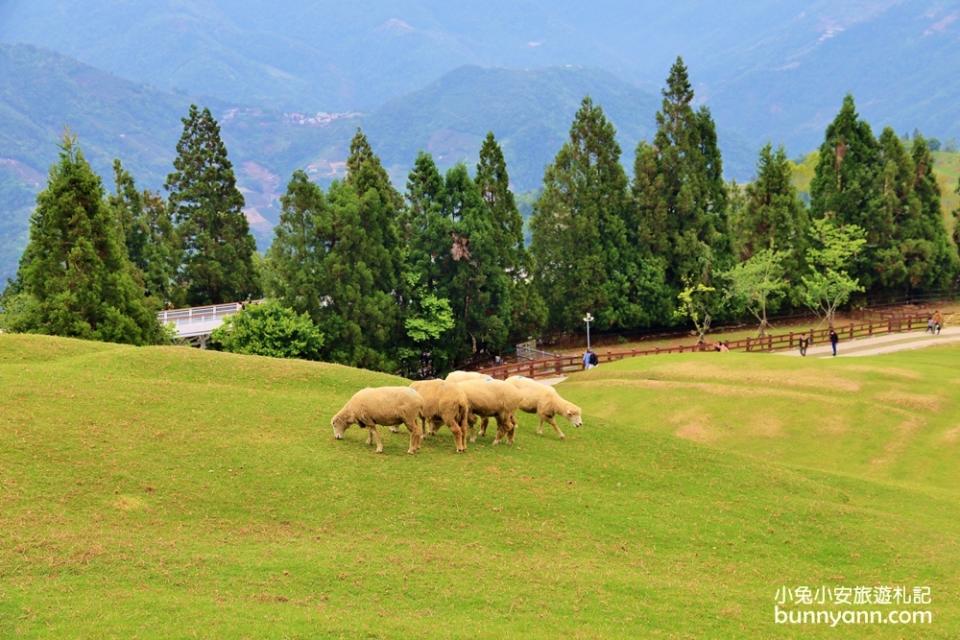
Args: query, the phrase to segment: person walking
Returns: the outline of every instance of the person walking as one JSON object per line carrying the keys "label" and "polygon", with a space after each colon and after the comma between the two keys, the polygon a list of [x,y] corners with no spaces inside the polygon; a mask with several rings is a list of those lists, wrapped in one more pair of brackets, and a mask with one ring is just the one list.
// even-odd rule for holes
{"label": "person walking", "polygon": [[589,360],[590,368],[596,367],[599,363],[599,359],[596,353],[591,351],[590,353]]}
{"label": "person walking", "polygon": [[585,351],[582,360],[584,370],[591,368],[591,357],[592,353],[589,349]]}
{"label": "person walking", "polygon": [[936,335],[939,335],[943,324],[943,317],[940,310],[936,310],[933,316],[934,327]]}
{"label": "person walking", "polygon": [[832,349],[832,355],[837,357],[837,346],[839,341],[839,337],[835,330],[832,327],[830,330],[829,337]]}
{"label": "person walking", "polygon": [[809,343],[809,338],[805,337],[799,337],[799,345],[800,355],[805,358]]}

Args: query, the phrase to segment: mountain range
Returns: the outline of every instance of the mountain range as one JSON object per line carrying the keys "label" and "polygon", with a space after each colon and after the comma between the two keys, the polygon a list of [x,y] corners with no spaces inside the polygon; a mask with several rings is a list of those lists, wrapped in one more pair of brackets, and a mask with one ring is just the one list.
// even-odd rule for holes
{"label": "mountain range", "polygon": [[57,152],[56,144],[65,126],[78,135],[82,148],[108,183],[112,158],[120,157],[144,187],[159,188],[171,166],[182,117],[191,102],[209,106],[218,118],[248,204],[247,213],[262,248],[269,242],[279,195],[294,168],[305,168],[321,183],[342,175],[349,138],[361,125],[400,188],[418,150],[431,151],[442,167],[474,162],[481,138],[491,129],[503,145],[516,191],[536,190],[544,168],[562,144],[579,101],[587,94],[601,104],[618,129],[624,163],[631,166],[634,145],[652,134],[659,91],[677,53],[685,56],[699,103],[709,105],[717,122],[727,177],[749,180],[758,148],[767,140],[785,144],[793,157],[815,148],[846,92],[853,92],[862,115],[878,129],[888,124],[903,132],[918,130],[944,140],[960,136],[960,87],[951,76],[960,65],[960,7],[937,0],[880,0],[716,3],[603,0],[587,5],[569,0],[491,0],[481,6],[431,0],[372,0],[363,3],[281,0],[268,5],[250,0],[6,0],[0,3],[0,48],[0,278],[11,275],[23,246],[30,207]]}

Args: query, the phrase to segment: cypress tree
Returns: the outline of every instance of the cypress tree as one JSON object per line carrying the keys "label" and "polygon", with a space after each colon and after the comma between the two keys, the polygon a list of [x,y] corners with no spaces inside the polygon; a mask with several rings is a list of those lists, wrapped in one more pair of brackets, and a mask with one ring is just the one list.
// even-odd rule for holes
{"label": "cypress tree", "polygon": [[246,299],[259,294],[259,285],[253,263],[253,256],[256,247],[243,211],[244,199],[237,187],[233,169],[220,135],[219,126],[207,108],[200,110],[192,104],[188,116],[183,119],[184,129],[178,144],[173,173],[169,174],[165,186],[169,193],[168,202],[181,243],[182,257],[178,284],[185,294],[185,302],[191,305],[215,304]]}
{"label": "cypress tree", "polygon": [[119,160],[114,160],[115,193],[108,199],[120,225],[129,259],[134,266],[147,296],[153,300],[154,306],[161,307],[176,302],[178,298],[174,284],[178,264],[177,243],[169,210],[160,196],[147,190],[138,191],[134,179],[123,167]]}
{"label": "cypress tree", "polygon": [[141,287],[134,278],[135,269],[127,257],[120,225],[106,199],[100,178],[93,172],[74,139],[68,135],[63,140],[58,163],[51,168],[47,187],[37,196],[37,207],[31,219],[30,240],[21,260],[18,275],[18,291],[32,300],[29,314],[19,319],[17,329],[31,332],[133,344],[158,343],[162,337],[161,329],[153,310],[148,307]]}
{"label": "cypress tree", "polygon": [[806,210],[791,182],[791,168],[783,146],[773,150],[772,145],[766,144],[759,153],[756,179],[745,187],[743,200],[738,217],[731,221],[731,235],[735,243],[737,257],[741,262],[766,249],[784,253],[783,266],[787,274],[798,274],[802,264],[808,223]]}
{"label": "cypress tree", "polygon": [[329,286],[324,268],[324,261],[329,249],[328,242],[332,235],[330,212],[321,188],[312,182],[304,171],[298,170],[293,175],[281,200],[281,211],[279,221],[274,230],[274,239],[266,258],[269,265],[265,288],[270,297],[278,299],[283,305],[299,313],[307,313],[317,323],[323,314],[324,295]]}
{"label": "cypress tree", "polygon": [[533,237],[531,248],[539,290],[550,311],[549,323],[552,328],[564,330],[579,329],[585,312],[592,312],[597,318],[597,329],[646,325],[663,312],[662,267],[648,255],[641,254],[631,238],[631,220],[627,178],[619,161],[620,148],[615,139],[615,130],[600,108],[585,97],[572,125],[569,138],[545,173],[543,190],[535,205],[531,226]]}
{"label": "cypress tree", "polygon": [[653,144],[642,143],[637,147],[633,193],[638,238],[652,251],[666,258],[666,282],[675,291],[679,291],[686,282],[709,282],[710,273],[715,266],[722,267],[730,260],[726,215],[727,198],[722,176],[722,165],[714,123],[708,109],[703,107],[695,111],[692,105],[694,94],[684,62],[679,56],[671,68],[663,94],[662,105],[656,116],[657,128]]}
{"label": "cypress tree", "polygon": [[866,245],[849,272],[868,292],[896,285],[897,264],[902,261],[894,236],[894,220],[890,207],[881,206],[881,183],[884,164],[879,143],[873,136],[869,124],[859,118],[852,96],[847,95],[837,116],[827,129],[819,153],[819,158],[811,185],[811,215],[815,218],[831,217],[839,225],[855,224],[866,231]]}
{"label": "cypress tree", "polygon": [[503,238],[477,185],[470,177],[465,166],[459,163],[448,171],[445,182],[445,216],[452,224],[449,249],[443,260],[449,284],[445,296],[449,299],[457,325],[452,333],[453,339],[457,340],[457,361],[481,352],[493,355],[507,346],[512,312],[510,298],[510,279],[502,263],[504,250],[500,243]]}
{"label": "cypress tree", "polygon": [[546,308],[530,277],[531,262],[524,243],[523,220],[510,187],[509,175],[503,153],[492,132],[486,136],[480,151],[475,180],[480,191],[492,228],[494,246],[499,249],[499,265],[508,274],[510,282],[509,296],[512,313],[510,321],[511,337],[516,340],[524,340],[539,330],[546,321]]}
{"label": "cypress tree", "polygon": [[933,170],[934,160],[924,136],[916,135],[912,141],[911,158],[913,166],[913,190],[916,196],[918,208],[914,231],[913,224],[897,230],[909,234],[903,247],[910,287],[933,290],[949,287],[960,272],[960,259],[952,246],[943,221],[940,190]]}
{"label": "cypress tree", "polygon": [[444,181],[431,155],[425,152],[420,152],[408,177],[406,196],[407,205],[404,210],[402,237],[406,248],[406,270],[415,274],[419,286],[423,286],[429,291],[437,290],[443,278],[443,257],[450,247],[451,222],[444,214],[446,195]]}

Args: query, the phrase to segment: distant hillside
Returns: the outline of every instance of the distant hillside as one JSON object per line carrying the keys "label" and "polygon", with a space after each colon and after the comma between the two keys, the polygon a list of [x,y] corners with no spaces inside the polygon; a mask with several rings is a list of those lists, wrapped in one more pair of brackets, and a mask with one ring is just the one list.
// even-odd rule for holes
{"label": "distant hillside", "polygon": [[699,100],[711,106],[721,130],[739,132],[754,150],[768,140],[785,143],[792,155],[812,149],[848,91],[855,93],[861,112],[879,126],[889,124],[899,131],[919,130],[941,139],[960,138],[960,85],[953,80],[960,63],[960,7],[940,0],[887,0],[705,3],[665,3],[652,0],[602,0],[586,4],[572,0],[489,0],[481,11],[469,4],[428,0],[371,0],[361,3],[326,0],[280,0],[270,3],[238,0],[6,0],[0,3],[0,42],[27,42],[54,49],[112,73],[167,90],[214,96],[225,102],[301,111],[372,111],[461,66],[532,68],[571,65],[601,68],[651,92],[658,91],[676,54],[686,57]]}
{"label": "distant hillside", "polygon": [[[631,168],[636,142],[652,135],[659,99],[603,71],[573,67],[525,71],[463,67],[446,74],[424,88],[390,102],[373,113],[303,113],[231,105],[214,99],[181,95],[139,85],[52,52],[25,45],[0,45],[0,244],[0,279],[12,276],[25,243],[29,213],[57,153],[57,142],[66,126],[79,137],[82,149],[110,189],[112,160],[119,157],[144,187],[159,189],[170,170],[183,117],[191,101],[210,106],[218,118],[247,203],[247,214],[262,249],[269,244],[278,214],[278,201],[294,168],[305,168],[321,184],[343,175],[350,137],[362,125],[401,190],[419,149],[432,152],[443,169],[462,161],[474,167],[482,138],[492,129],[503,144],[515,191],[526,192],[538,188],[545,168],[563,143],[581,99],[587,94],[603,107],[618,129],[625,165]],[[755,152],[739,139],[720,130],[727,174],[743,179],[752,169]]]}

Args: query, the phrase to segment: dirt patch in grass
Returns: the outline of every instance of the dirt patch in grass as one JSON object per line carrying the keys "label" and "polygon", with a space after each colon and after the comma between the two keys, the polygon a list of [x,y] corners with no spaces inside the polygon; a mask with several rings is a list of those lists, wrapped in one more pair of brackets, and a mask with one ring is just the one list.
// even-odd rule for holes
{"label": "dirt patch in grass", "polygon": [[703,411],[699,409],[688,409],[667,418],[675,428],[674,434],[681,438],[701,443],[707,443],[714,442],[719,435],[710,424],[710,417]]}
{"label": "dirt patch in grass", "polygon": [[901,368],[889,367],[876,367],[860,365],[845,367],[845,370],[858,372],[879,374],[891,377],[900,378],[906,380],[918,380],[922,377],[918,372]]}
{"label": "dirt patch in grass", "polygon": [[821,370],[793,370],[780,372],[770,371],[755,371],[729,368],[701,362],[684,362],[657,367],[655,373],[669,377],[676,376],[681,378],[727,382],[759,388],[798,388],[824,390],[858,391],[862,388],[859,382],[839,376],[826,374]]}
{"label": "dirt patch in grass", "polygon": [[891,438],[884,447],[881,455],[871,460],[871,465],[880,466],[886,465],[895,460],[904,449],[917,431],[926,424],[926,421],[920,417],[915,415],[908,415],[897,427]]}
{"label": "dirt patch in grass", "polygon": [[942,405],[942,397],[935,395],[910,393],[896,390],[877,394],[874,398],[876,401],[898,407],[933,412],[939,411]]}
{"label": "dirt patch in grass", "polygon": [[744,398],[763,398],[778,397],[823,404],[839,405],[844,399],[822,393],[818,393],[811,390],[793,390],[781,385],[775,385],[759,387],[732,385],[709,382],[677,381],[627,377],[628,378],[606,378],[602,380],[578,381],[565,383],[571,386],[594,386],[603,388],[618,387],[629,387],[659,390],[675,389],[682,390],[694,390],[707,394],[718,396]]}
{"label": "dirt patch in grass", "polygon": [[960,425],[955,427],[944,432],[942,437],[942,441],[950,444],[954,444],[960,441]]}

